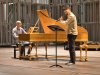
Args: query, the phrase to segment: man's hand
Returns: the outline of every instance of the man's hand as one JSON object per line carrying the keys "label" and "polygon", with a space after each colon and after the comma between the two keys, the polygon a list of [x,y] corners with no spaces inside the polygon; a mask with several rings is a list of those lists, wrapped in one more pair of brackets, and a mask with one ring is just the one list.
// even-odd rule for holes
{"label": "man's hand", "polygon": [[62,16],[57,20],[62,21],[63,19],[63,17]]}

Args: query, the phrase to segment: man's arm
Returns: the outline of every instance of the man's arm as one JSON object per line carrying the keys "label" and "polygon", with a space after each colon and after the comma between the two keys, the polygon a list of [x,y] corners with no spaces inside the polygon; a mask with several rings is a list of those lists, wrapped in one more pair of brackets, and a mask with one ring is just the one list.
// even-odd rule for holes
{"label": "man's arm", "polygon": [[18,36],[15,30],[13,28],[12,33],[13,37],[17,39],[18,37]]}
{"label": "man's arm", "polygon": [[61,22],[61,23],[70,25],[74,20],[73,16],[69,16],[67,20],[64,21],[64,20],[59,21]]}
{"label": "man's arm", "polygon": [[28,34],[27,33],[22,27],[22,31],[24,34]]}

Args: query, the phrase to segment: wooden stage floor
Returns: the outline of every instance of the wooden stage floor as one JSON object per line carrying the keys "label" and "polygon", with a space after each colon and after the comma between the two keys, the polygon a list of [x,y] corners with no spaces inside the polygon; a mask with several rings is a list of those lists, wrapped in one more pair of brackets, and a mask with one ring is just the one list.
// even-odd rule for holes
{"label": "wooden stage floor", "polygon": [[[38,55],[39,55],[38,59],[34,58],[30,61],[25,59],[20,60],[18,59],[14,59],[13,56],[13,48],[0,48],[0,75],[100,75],[100,51],[88,51],[88,61],[86,62],[80,62],[78,56],[79,58],[79,50],[76,51],[77,60],[75,65],[72,65],[70,66],[64,64],[69,60],[69,54],[68,50],[63,50],[65,49],[61,46],[58,47],[58,64],[62,66],[64,68],[55,67],[51,67],[50,69],[50,66],[55,64],[55,47],[53,46],[49,46],[48,49],[48,53],[49,57],[47,61],[47,59],[45,59],[44,54],[45,54],[45,50],[44,50],[45,48],[43,46],[38,48]],[[35,53],[35,49],[33,48],[32,54],[34,55]],[[17,53],[17,58],[18,56],[18,51]],[[26,49],[27,51],[27,48]],[[83,53],[84,55],[84,52]]]}

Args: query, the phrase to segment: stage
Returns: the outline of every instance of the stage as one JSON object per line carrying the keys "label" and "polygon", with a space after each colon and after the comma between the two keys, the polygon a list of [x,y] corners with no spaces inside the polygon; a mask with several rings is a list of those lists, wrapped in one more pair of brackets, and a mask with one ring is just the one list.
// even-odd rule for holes
{"label": "stage", "polygon": [[[77,60],[75,65],[72,65],[70,66],[64,64],[69,60],[69,54],[68,50],[64,50],[63,46],[58,46],[58,64],[62,66],[64,68],[56,67],[51,67],[50,69],[50,66],[55,64],[55,46],[48,46],[48,59],[45,59],[44,53],[45,55],[45,50],[43,49],[46,49],[42,46],[40,47],[38,47],[38,59],[34,57],[31,62],[27,59],[23,59],[19,60],[20,59],[14,59],[13,56],[13,48],[0,48],[0,75],[100,75],[100,51],[88,51],[88,61],[86,62],[80,62],[79,59],[79,50],[76,51]],[[34,55],[35,53],[35,49],[33,48],[32,54]],[[17,58],[18,56],[18,51],[17,53]],[[27,51],[27,48],[26,49]]]}

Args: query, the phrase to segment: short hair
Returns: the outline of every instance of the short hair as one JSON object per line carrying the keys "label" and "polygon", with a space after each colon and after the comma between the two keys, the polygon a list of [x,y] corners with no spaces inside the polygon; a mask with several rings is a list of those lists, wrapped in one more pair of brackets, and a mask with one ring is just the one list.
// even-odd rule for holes
{"label": "short hair", "polygon": [[67,10],[67,9],[71,10],[72,9],[68,6],[64,7],[63,6],[63,10]]}
{"label": "short hair", "polygon": [[20,23],[22,22],[18,20],[17,22],[16,20],[16,23]]}

